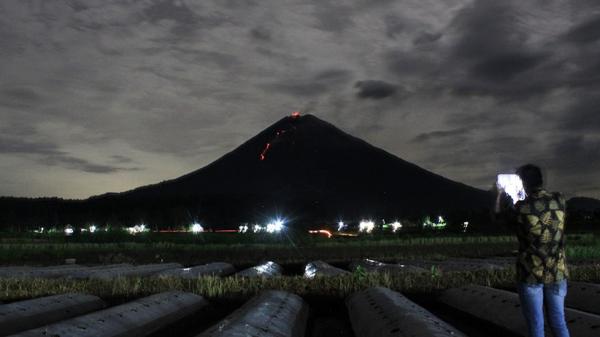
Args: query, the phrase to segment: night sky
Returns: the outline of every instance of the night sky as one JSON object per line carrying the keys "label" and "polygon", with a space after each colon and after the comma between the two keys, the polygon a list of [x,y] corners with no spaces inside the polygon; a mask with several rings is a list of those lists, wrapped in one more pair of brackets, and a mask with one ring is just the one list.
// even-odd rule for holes
{"label": "night sky", "polygon": [[526,162],[537,163],[547,171],[549,188],[571,195],[600,197],[600,1],[555,0],[508,1],[416,0],[295,1],[287,0],[156,0],[1,0],[0,11],[0,195],[82,198],[111,191],[116,192],[177,177],[210,163],[294,110],[313,114],[370,143],[433,172],[476,187],[489,189],[497,172],[509,171]]}

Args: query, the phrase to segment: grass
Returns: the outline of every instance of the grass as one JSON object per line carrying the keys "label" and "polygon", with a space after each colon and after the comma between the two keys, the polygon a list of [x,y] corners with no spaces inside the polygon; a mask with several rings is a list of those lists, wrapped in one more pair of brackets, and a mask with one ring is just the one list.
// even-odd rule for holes
{"label": "grass", "polygon": [[[237,300],[246,299],[265,289],[285,290],[303,296],[319,296],[336,297],[342,299],[355,292],[374,286],[382,286],[407,293],[433,293],[449,288],[472,284],[503,288],[510,288],[514,283],[515,277],[514,268],[507,268],[502,270],[466,272],[430,272],[410,274],[384,274],[374,273],[368,274],[356,273],[332,277],[319,277],[309,280],[298,276],[267,278],[247,278],[231,277],[221,278],[208,276],[193,280],[175,278],[139,277],[123,278],[112,280],[19,279],[0,279],[0,301],[11,301],[70,292],[78,292],[96,295],[102,298],[111,298],[130,299],[170,290],[179,290],[196,293],[210,300]],[[600,264],[571,267],[571,280],[600,283]]]}
{"label": "grass", "polygon": [[[178,262],[188,266],[218,261],[228,262],[238,265],[252,264],[262,260],[274,260],[281,264],[303,263],[317,259],[335,263],[345,262],[367,257],[384,261],[420,259],[444,259],[454,257],[470,257],[511,256],[517,248],[517,240],[511,236],[445,236],[441,237],[386,237],[329,240],[325,239],[263,243],[235,243],[223,244],[209,243],[137,242],[98,243],[82,242],[18,242],[0,244],[0,265],[41,265],[62,264],[66,258],[76,258],[79,264],[135,263]],[[568,237],[567,255],[570,261],[587,261],[600,259],[600,237],[592,234],[572,235]]]}

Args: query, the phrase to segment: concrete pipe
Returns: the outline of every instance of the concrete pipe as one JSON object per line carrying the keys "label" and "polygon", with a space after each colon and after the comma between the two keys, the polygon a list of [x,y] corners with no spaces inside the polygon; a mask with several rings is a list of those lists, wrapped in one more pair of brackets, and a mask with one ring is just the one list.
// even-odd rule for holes
{"label": "concrete pipe", "polygon": [[50,296],[0,305],[0,336],[5,336],[29,329],[41,326],[84,314],[104,308],[105,304],[100,298],[90,295],[74,293],[65,294]]}
{"label": "concrete pipe", "polygon": [[[480,286],[473,285],[464,287],[451,289],[445,291],[438,300],[454,308],[499,326],[503,326],[508,330],[518,335],[525,336],[527,335],[526,323],[522,315],[520,302],[517,293]],[[572,309],[564,309],[568,327],[572,336],[577,337],[598,337],[600,326],[600,316]]]}
{"label": "concrete pipe", "polygon": [[132,267],[128,267],[105,270],[96,271],[89,274],[89,279],[99,279],[108,280],[121,277],[144,276],[155,274],[159,272],[171,269],[177,269],[182,268],[182,265],[178,263],[163,263],[159,264],[154,264],[140,265]]}
{"label": "concrete pipe", "polygon": [[576,282],[568,281],[568,292],[565,300],[566,306],[583,311],[600,315],[600,284]]}
{"label": "concrete pipe", "polygon": [[206,307],[209,303],[200,296],[194,294],[177,291],[172,291],[154,295],[121,305],[39,328],[30,330],[14,336],[31,337],[53,336],[68,337],[82,337],[86,336],[103,337],[120,337],[147,336]]}
{"label": "concrete pipe", "polygon": [[202,276],[218,276],[220,277],[229,275],[235,272],[234,266],[228,263],[220,262],[211,263],[187,268],[170,269],[158,273],[157,276],[164,277],[178,277],[188,279],[193,279],[198,278]]}
{"label": "concrete pipe", "polygon": [[357,337],[376,337],[399,336],[424,337],[466,337],[463,333],[438,318],[428,311],[408,299],[399,293],[383,287],[374,287],[351,295],[346,301],[352,327]]}
{"label": "concrete pipe", "polygon": [[316,277],[327,277],[340,275],[349,274],[349,272],[340,268],[335,267],[325,262],[321,261],[313,261],[309,263],[305,266],[304,277],[310,279]]}
{"label": "concrete pipe", "polygon": [[198,336],[200,337],[240,337],[244,336],[263,337],[304,337],[308,314],[308,305],[298,296],[287,292],[270,290],[263,292],[250,300],[240,308],[224,319]]}
{"label": "concrete pipe", "polygon": [[235,274],[236,276],[245,277],[271,277],[280,276],[282,273],[282,267],[276,263],[271,261],[268,261],[264,263],[241,271]]}

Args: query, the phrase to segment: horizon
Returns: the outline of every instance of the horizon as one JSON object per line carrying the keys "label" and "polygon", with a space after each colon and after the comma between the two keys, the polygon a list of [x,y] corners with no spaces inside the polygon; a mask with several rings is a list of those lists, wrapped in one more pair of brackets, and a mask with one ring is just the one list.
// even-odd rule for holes
{"label": "horizon", "polygon": [[600,3],[559,0],[545,2],[545,6],[514,1],[456,0],[443,3],[408,1],[402,3],[357,1],[351,4],[294,1],[240,4],[216,1],[154,0],[129,4],[111,0],[95,5],[84,1],[53,2],[8,0],[0,5],[0,67],[4,79],[0,88],[0,197],[55,197],[80,200],[107,193],[117,193],[175,178],[207,166],[292,111],[313,115],[378,148],[436,174],[487,191],[498,173],[512,173],[516,167],[531,162],[545,170],[547,190],[563,192],[567,197],[579,196],[600,199],[600,127],[598,110],[600,77],[600,29]]}

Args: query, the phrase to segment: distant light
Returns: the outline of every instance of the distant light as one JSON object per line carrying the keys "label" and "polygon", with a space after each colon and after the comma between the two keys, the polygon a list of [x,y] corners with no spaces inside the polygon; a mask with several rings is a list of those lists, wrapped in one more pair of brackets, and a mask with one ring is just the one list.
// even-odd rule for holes
{"label": "distant light", "polygon": [[338,224],[338,229],[336,230],[341,231],[344,229],[345,225],[343,221],[339,221]]}
{"label": "distant light", "polygon": [[134,234],[141,233],[147,230],[145,224],[139,224],[141,225],[136,225],[132,227],[128,227],[127,230],[130,234]]}
{"label": "distant light", "polygon": [[279,232],[284,228],[283,223],[284,225],[284,220],[278,218],[278,219],[275,220],[271,222],[266,225],[266,232],[271,233],[275,233]]}
{"label": "distant light", "polygon": [[323,234],[327,236],[327,238],[331,238],[333,235],[330,231],[321,229],[323,230],[309,230],[309,233],[312,234]]}
{"label": "distant light", "polygon": [[298,111],[294,111],[293,113],[292,111],[291,117],[293,118],[297,118],[301,116],[301,113]]}
{"label": "distant light", "polygon": [[445,220],[442,216],[438,216],[437,221],[438,222],[432,222],[429,217],[428,215],[424,220],[423,224],[423,228],[427,228],[429,227],[435,229],[444,229],[447,225],[446,221]]}
{"label": "distant light", "polygon": [[191,232],[195,234],[200,233],[204,231],[204,229],[200,224],[196,223],[194,223],[191,227]]}
{"label": "distant light", "polygon": [[371,233],[374,229],[375,225],[373,221],[371,220],[362,220],[359,224],[359,231],[362,232]]}
{"label": "distant light", "polygon": [[402,228],[402,224],[398,221],[396,221],[390,224],[392,228],[393,232],[397,232],[398,231]]}
{"label": "distant light", "polygon": [[92,233],[96,232],[97,228],[96,226],[92,225],[89,227],[89,232]]}
{"label": "distant light", "polygon": [[69,227],[66,227],[64,231],[65,233],[65,235],[69,236],[73,234],[74,233],[74,229],[72,227],[68,226]]}
{"label": "distant light", "polygon": [[247,232],[249,228],[247,224],[245,224],[240,226],[239,225],[239,229],[238,232],[241,233],[245,233]]}
{"label": "distant light", "polygon": [[467,221],[463,222],[463,232],[466,232],[468,228],[469,224],[469,223],[470,222]]}

